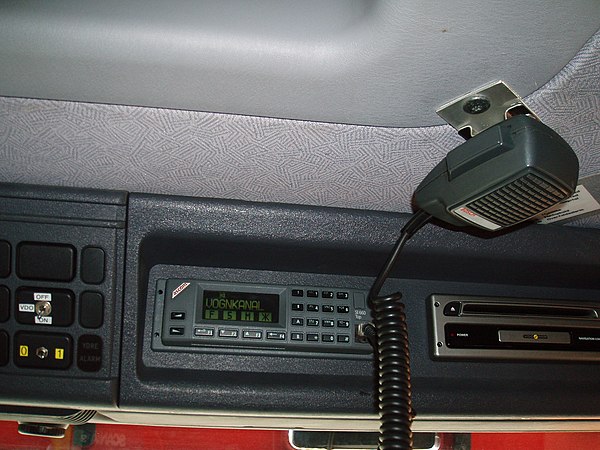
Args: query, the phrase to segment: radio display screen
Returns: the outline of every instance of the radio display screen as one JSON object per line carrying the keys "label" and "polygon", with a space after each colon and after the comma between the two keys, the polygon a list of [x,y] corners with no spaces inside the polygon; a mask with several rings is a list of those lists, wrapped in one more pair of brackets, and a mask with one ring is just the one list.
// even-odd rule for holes
{"label": "radio display screen", "polygon": [[241,323],[274,324],[279,322],[279,295],[275,294],[254,293],[226,291],[204,290],[202,298],[201,318],[197,316],[198,321],[215,321],[231,323]]}

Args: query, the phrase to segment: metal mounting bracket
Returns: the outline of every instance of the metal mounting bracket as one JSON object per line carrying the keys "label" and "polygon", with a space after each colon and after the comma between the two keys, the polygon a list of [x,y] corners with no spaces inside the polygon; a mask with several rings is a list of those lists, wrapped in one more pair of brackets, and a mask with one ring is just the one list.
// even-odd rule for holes
{"label": "metal mounting bracket", "polygon": [[523,114],[539,119],[525,104],[519,95],[514,92],[507,84],[500,80],[484,86],[448,103],[440,107],[436,112],[447,122],[456,129],[463,138],[468,139],[488,128],[516,115]]}

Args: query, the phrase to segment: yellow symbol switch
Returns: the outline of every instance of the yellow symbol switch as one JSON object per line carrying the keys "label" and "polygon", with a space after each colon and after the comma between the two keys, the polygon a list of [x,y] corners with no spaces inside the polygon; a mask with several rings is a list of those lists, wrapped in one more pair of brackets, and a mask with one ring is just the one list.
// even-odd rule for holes
{"label": "yellow symbol switch", "polygon": [[28,357],[28,346],[26,345],[20,345],[19,348],[19,356],[24,357]]}
{"label": "yellow symbol switch", "polygon": [[56,348],[55,351],[55,359],[60,360],[64,359],[64,349],[62,348]]}

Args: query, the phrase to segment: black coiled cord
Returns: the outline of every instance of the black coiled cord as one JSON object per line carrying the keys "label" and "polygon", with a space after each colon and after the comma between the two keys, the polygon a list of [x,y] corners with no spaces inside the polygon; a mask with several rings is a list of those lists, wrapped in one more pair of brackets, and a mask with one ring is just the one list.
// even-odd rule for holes
{"label": "black coiled cord", "polygon": [[413,416],[411,397],[410,364],[408,335],[405,315],[400,293],[396,293],[383,297],[378,297],[372,301],[375,315],[374,322],[377,332],[377,348],[379,375],[379,395],[380,431],[379,448],[383,450],[392,449],[412,449],[412,434],[411,427]]}
{"label": "black coiled cord", "polygon": [[412,408],[411,393],[409,342],[402,295],[398,292],[385,296],[379,296],[379,292],[395,263],[404,245],[416,231],[428,222],[431,216],[422,211],[417,211],[402,230],[400,237],[373,285],[369,295],[371,306],[374,312],[374,322],[377,339],[376,351],[378,360],[380,433],[379,438],[379,450],[396,449],[412,449],[412,435],[411,426],[414,415]]}

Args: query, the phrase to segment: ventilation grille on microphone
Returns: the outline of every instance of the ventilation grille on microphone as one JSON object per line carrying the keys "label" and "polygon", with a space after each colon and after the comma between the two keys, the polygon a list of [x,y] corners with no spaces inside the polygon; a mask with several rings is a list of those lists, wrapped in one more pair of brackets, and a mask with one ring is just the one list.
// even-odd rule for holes
{"label": "ventilation grille on microphone", "polygon": [[482,217],[501,226],[506,227],[528,219],[551,207],[569,196],[567,191],[548,182],[535,175],[530,173],[475,201],[468,204],[467,207]]}

